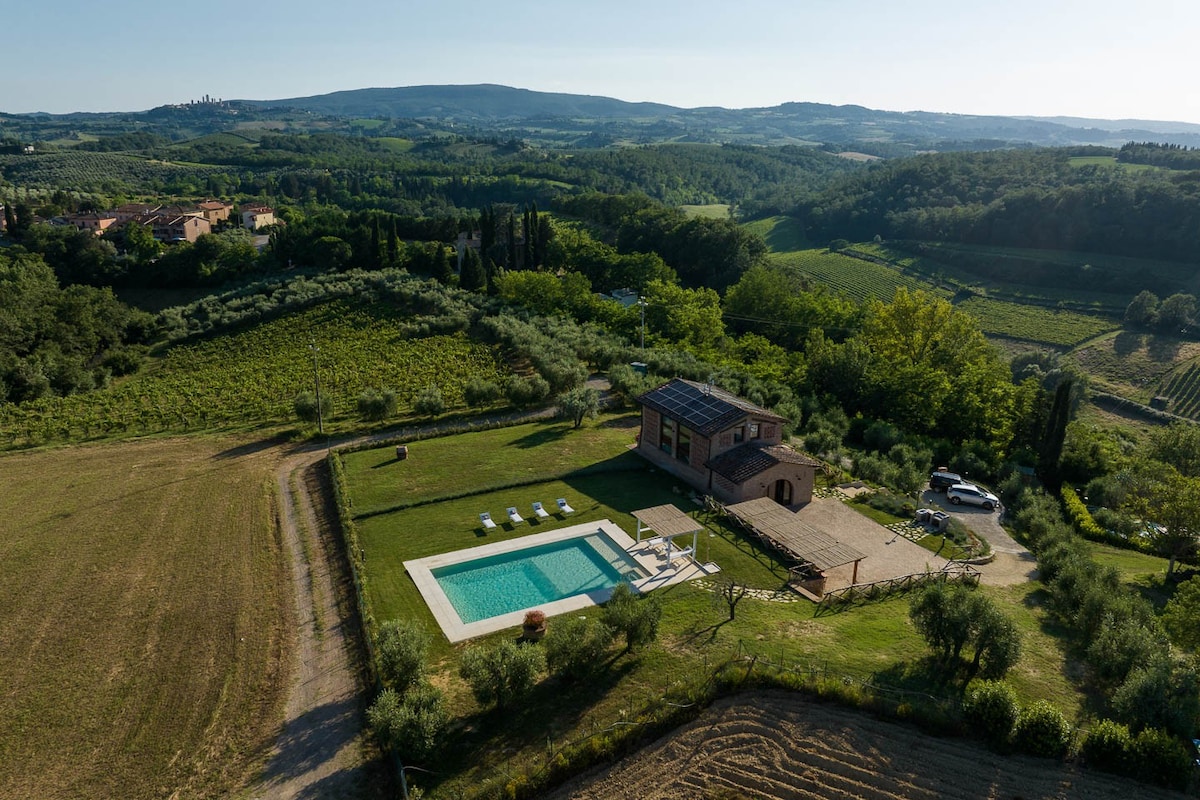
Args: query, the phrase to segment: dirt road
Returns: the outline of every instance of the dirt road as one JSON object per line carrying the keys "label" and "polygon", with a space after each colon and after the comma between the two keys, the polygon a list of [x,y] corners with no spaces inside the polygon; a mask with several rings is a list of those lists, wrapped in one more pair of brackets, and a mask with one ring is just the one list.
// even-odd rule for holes
{"label": "dirt road", "polygon": [[265,799],[370,797],[378,794],[380,780],[379,769],[368,765],[362,707],[363,690],[357,632],[353,631],[352,594],[325,483],[325,447],[309,447],[287,454],[276,469],[275,477],[280,506],[280,523],[291,560],[295,591],[297,628],[294,682],[286,707],[283,728],[260,783],[250,796]]}

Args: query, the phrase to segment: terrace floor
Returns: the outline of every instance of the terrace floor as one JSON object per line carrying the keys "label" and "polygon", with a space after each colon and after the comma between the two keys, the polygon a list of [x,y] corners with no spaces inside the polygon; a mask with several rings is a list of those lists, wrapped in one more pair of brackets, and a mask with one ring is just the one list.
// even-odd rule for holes
{"label": "terrace floor", "polygon": [[[816,529],[862,552],[866,557],[859,563],[857,583],[867,583],[929,571],[940,571],[949,561],[901,536],[850,508],[842,501],[835,498],[816,498],[796,512],[799,519]],[[854,570],[852,563],[826,571],[826,592],[850,586]]]}

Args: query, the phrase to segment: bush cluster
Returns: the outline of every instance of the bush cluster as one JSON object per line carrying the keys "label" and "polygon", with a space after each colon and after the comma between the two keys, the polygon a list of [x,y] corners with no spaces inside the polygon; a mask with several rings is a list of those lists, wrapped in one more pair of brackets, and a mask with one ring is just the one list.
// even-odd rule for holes
{"label": "bush cluster", "polygon": [[1014,691],[1008,684],[997,681],[985,681],[976,685],[966,696],[963,703],[964,718],[979,731],[992,745],[1003,746],[1008,742],[1020,713],[1020,709]]}
{"label": "bush cluster", "polygon": [[1048,609],[1071,631],[1084,655],[1090,681],[1104,694],[1117,721],[1127,724],[1132,732],[1158,728],[1180,737],[1191,736],[1200,715],[1200,682],[1194,665],[1174,658],[1161,622],[1148,600],[1123,586],[1118,571],[1097,565],[1088,547],[1064,520],[1056,502],[1042,492],[1027,491],[1011,509],[1015,524],[1037,557],[1040,577],[1049,592]]}
{"label": "bush cluster", "polygon": [[1094,769],[1134,778],[1168,788],[1181,790],[1187,787],[1193,760],[1184,745],[1166,732],[1156,729],[1146,729],[1134,735],[1126,725],[1110,720],[1100,720],[1088,733],[1080,748],[1080,754],[1086,763]]}
{"label": "bush cluster", "polygon": [[1142,544],[1140,539],[1130,535],[1134,531],[1120,529],[1126,521],[1119,515],[1104,508],[1104,517],[1113,527],[1102,526],[1090,512],[1073,487],[1065,484],[1061,487],[1060,496],[1067,519],[1076,531],[1087,539],[1127,549],[1148,550]]}
{"label": "bush cluster", "polygon": [[1022,710],[1018,715],[1013,728],[1013,744],[1020,752],[1041,757],[1058,759],[1066,755],[1071,744],[1072,729],[1070,724],[1059,710],[1047,701],[1039,700]]}

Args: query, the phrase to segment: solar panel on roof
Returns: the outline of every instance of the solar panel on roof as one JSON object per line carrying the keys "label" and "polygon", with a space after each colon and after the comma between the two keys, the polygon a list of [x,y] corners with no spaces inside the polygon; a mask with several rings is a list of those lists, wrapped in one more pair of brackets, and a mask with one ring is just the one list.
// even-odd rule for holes
{"label": "solar panel on roof", "polygon": [[643,397],[644,401],[651,404],[667,415],[675,417],[702,434],[709,435],[744,415],[745,411],[734,404],[680,380],[676,380],[654,390]]}

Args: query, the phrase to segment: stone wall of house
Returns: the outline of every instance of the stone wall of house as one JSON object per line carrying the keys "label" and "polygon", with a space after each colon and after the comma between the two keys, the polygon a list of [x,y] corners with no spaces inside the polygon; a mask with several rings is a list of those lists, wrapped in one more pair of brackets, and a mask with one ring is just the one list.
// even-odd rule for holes
{"label": "stone wall of house", "polygon": [[660,444],[659,440],[661,423],[661,415],[653,409],[643,408],[642,413],[642,428],[639,442],[640,446],[645,447],[657,452]]}

